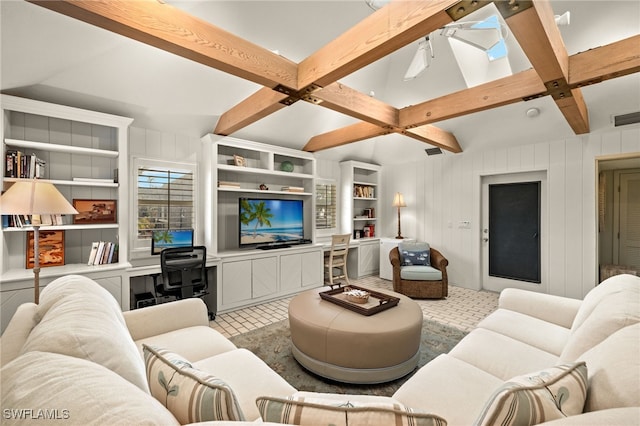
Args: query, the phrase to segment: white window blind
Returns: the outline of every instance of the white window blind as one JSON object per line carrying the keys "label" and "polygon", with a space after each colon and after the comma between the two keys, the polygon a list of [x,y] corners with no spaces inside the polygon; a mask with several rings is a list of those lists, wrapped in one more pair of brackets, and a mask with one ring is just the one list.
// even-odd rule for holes
{"label": "white window blind", "polygon": [[316,184],[316,229],[331,229],[336,227],[336,184]]}
{"label": "white window blind", "polygon": [[195,193],[194,170],[182,169],[175,169],[157,166],[138,166],[137,171],[137,195],[138,239],[150,239],[152,230],[165,229],[185,229],[194,228],[195,218],[195,205],[194,201]]}

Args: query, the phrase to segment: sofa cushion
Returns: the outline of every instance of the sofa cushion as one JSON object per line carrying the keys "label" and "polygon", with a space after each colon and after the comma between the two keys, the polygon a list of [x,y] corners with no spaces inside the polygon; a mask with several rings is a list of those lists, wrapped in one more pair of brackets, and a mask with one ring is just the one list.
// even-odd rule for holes
{"label": "sofa cushion", "polygon": [[409,425],[442,426],[446,425],[446,420],[433,414],[417,412],[398,403],[369,402],[353,401],[347,398],[339,400],[333,398],[327,399],[302,396],[292,396],[288,398],[259,397],[256,402],[262,418],[264,421],[298,425],[312,424],[317,425],[345,426],[350,425]]}
{"label": "sofa cushion", "polygon": [[568,341],[561,355],[561,359],[566,362],[576,361],[579,356],[605,339],[621,328],[640,322],[640,277],[633,276],[628,274],[614,276],[602,282],[586,295],[573,323]]}
{"label": "sofa cushion", "polygon": [[38,317],[37,312],[38,305],[29,302],[19,305],[2,335],[0,347],[1,352],[0,359],[3,365],[16,358],[20,353],[28,337],[32,330],[37,324]]}
{"label": "sofa cushion", "polygon": [[477,425],[499,425],[503,426],[514,425],[534,425],[542,422],[566,417],[582,413],[587,393],[587,369],[584,362],[556,366],[541,371],[512,378],[497,389],[488,401],[475,423]]}
{"label": "sofa cushion", "polygon": [[580,360],[586,362],[589,368],[589,391],[584,410],[586,412],[606,409],[610,408],[640,406],[640,353],[640,324],[634,324],[616,332],[580,356]]}
{"label": "sofa cushion", "polygon": [[[83,359],[53,353],[32,351],[20,356],[4,366],[0,373],[2,380],[2,396],[0,405],[3,409],[2,425],[26,424],[29,419],[34,424],[113,425],[117,424],[146,425],[180,425],[173,415],[154,398],[117,374],[95,363]],[[22,421],[17,417],[22,414]]]}
{"label": "sofa cushion", "polygon": [[401,279],[407,280],[430,281],[442,281],[442,272],[439,270],[430,266],[402,266],[400,269],[400,273]]}
{"label": "sofa cushion", "polygon": [[471,425],[494,390],[502,384],[502,380],[474,366],[443,353],[422,367],[391,396],[406,406],[434,413],[446,419],[449,425]]}
{"label": "sofa cushion", "polygon": [[115,372],[148,393],[148,389],[143,360],[126,327],[120,308],[111,294],[95,282],[87,277],[70,275],[56,279],[43,289],[38,307],[38,315],[41,319],[28,336],[21,353],[33,351],[50,352],[86,359],[101,365]]}
{"label": "sofa cushion", "polygon": [[164,349],[143,345],[146,368],[151,394],[170,410],[175,417],[183,424],[205,421],[224,420],[244,421],[244,417],[236,399],[233,390],[223,381],[209,374],[193,368],[191,364],[181,356]]}
{"label": "sofa cushion", "polygon": [[579,356],[599,343],[623,327],[640,322],[640,278],[632,275],[616,275],[604,281],[586,295],[571,327],[571,335],[562,353],[561,358],[565,363],[578,360]]}
{"label": "sofa cushion", "polygon": [[466,336],[448,354],[464,361],[504,381],[515,376],[525,374],[533,370],[540,370],[558,364],[560,360],[557,356],[515,339],[483,328],[476,328]]}
{"label": "sofa cushion", "polygon": [[408,241],[399,243],[398,247],[401,263],[402,266],[413,265],[430,266],[430,247],[428,243],[422,242],[410,242]]}
{"label": "sofa cushion", "polygon": [[209,357],[221,353],[237,349],[234,344],[220,333],[208,326],[194,326],[176,330],[150,337],[144,338],[135,342],[142,356],[143,345],[160,347],[175,352],[179,352],[181,356],[189,359],[192,363]]}
{"label": "sofa cushion", "polygon": [[193,363],[194,367],[208,372],[224,381],[233,389],[246,420],[254,421],[260,417],[256,404],[256,398],[263,395],[270,395],[278,397],[288,397],[297,391],[263,361],[251,352],[245,349],[236,349]]}
{"label": "sofa cushion", "polygon": [[480,322],[477,327],[493,331],[525,343],[557,356],[559,357],[569,337],[570,333],[569,329],[528,315],[506,309],[498,309],[492,313]]}

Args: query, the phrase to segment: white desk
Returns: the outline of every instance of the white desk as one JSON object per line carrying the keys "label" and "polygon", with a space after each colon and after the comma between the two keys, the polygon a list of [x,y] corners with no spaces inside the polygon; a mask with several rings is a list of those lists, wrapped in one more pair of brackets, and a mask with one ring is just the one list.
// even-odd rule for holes
{"label": "white desk", "polygon": [[[347,268],[349,278],[356,279],[369,275],[376,274],[380,266],[379,260],[380,238],[362,238],[360,239],[351,239],[349,243],[349,253],[347,259]],[[322,241],[323,252],[329,251],[331,247],[331,241]]]}
{"label": "white desk", "polygon": [[[155,286],[157,278],[162,272],[160,262],[160,255],[155,257],[131,262],[133,266],[124,271],[129,282],[130,292],[130,300],[135,300],[135,295],[148,292],[155,296],[155,287],[149,292],[146,277],[152,278],[153,282],[152,286]],[[217,309],[217,268],[220,264],[221,259],[217,257],[207,256],[206,265],[208,271],[208,281],[209,295],[204,298],[211,312],[216,313]],[[129,307],[135,308],[134,305]]]}

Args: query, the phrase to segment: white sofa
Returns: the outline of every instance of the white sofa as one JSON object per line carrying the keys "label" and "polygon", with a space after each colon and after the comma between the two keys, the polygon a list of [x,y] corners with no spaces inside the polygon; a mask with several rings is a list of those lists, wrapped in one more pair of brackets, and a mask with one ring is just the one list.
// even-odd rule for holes
{"label": "white sofa", "polygon": [[[206,306],[197,298],[122,313],[108,292],[86,277],[66,276],[51,283],[42,291],[40,305],[29,303],[20,306],[1,338],[2,422],[8,424],[46,423],[71,424],[156,424],[165,425],[195,422],[181,419],[174,409],[165,408],[166,398],[151,397],[147,374],[152,370],[149,350],[143,358],[142,344],[146,344],[179,354],[191,363],[194,368],[221,379],[232,391],[235,406],[224,396],[218,400],[222,408],[237,407],[246,422],[262,421],[255,401],[260,396],[270,396],[270,410],[290,397],[292,406],[302,410],[297,417],[303,424],[319,424],[322,415],[310,410],[324,410],[320,402],[329,406],[348,401],[348,407],[327,407],[329,413],[346,411],[351,424],[388,424],[388,414],[404,413],[405,407],[437,415],[424,417],[418,424],[464,425],[474,424],[498,389],[515,376],[526,375],[568,362],[585,361],[588,374],[588,389],[584,406],[580,405],[579,414],[549,423],[572,425],[640,425],[640,278],[623,275],[613,277],[592,290],[583,301],[510,289],[501,293],[499,309],[484,320],[448,354],[439,356],[418,371],[391,397],[317,394],[297,391],[251,352],[238,348],[209,326]],[[543,416],[530,423],[541,423],[552,418]],[[406,416],[419,414],[402,414],[401,424],[406,424]],[[158,381],[154,379],[151,388],[158,388]]]}

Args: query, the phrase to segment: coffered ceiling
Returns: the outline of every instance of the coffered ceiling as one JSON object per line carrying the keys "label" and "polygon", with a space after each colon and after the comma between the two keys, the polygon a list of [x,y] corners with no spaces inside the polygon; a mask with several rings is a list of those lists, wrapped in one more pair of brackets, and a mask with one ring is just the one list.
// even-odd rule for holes
{"label": "coffered ceiling", "polygon": [[[423,149],[438,145],[450,153],[563,138],[611,128],[610,115],[640,110],[640,5],[636,1],[495,2],[446,0],[434,1],[395,1],[374,13],[361,1],[214,1],[162,3],[152,1],[87,1],[2,2],[2,91],[134,117],[136,126],[196,135],[213,132],[314,151],[328,158],[349,158],[393,164],[424,155]],[[440,28],[489,3],[494,3],[508,27],[509,64],[514,74],[468,89],[447,40],[437,35]],[[421,37],[431,34],[435,57],[426,72],[413,81],[401,80]],[[572,13],[571,26],[558,28],[553,16],[568,10]],[[533,107],[540,109],[540,116],[529,119],[524,112]]]}

